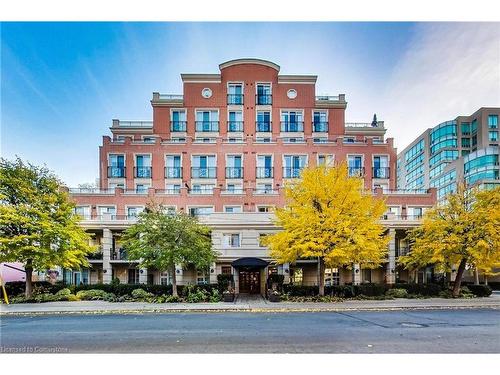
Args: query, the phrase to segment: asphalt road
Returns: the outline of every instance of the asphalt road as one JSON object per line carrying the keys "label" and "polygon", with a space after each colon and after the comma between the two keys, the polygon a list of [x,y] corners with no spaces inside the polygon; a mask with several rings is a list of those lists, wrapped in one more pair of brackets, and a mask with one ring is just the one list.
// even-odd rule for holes
{"label": "asphalt road", "polygon": [[500,310],[485,309],[481,310],[423,310],[379,312],[267,313],[204,313],[120,315],[77,315],[5,317],[0,318],[0,352],[68,352],[73,353],[90,352],[97,353],[101,352],[224,353],[500,353]]}

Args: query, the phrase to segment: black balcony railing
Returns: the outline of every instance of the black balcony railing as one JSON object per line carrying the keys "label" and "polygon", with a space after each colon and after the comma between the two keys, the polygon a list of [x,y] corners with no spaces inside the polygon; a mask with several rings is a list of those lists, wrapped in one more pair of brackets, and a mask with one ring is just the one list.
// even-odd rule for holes
{"label": "black balcony railing", "polygon": [[313,125],[313,132],[328,132],[328,122],[314,122]]}
{"label": "black balcony railing", "polygon": [[354,177],[363,177],[365,173],[364,167],[350,167],[348,168],[349,176]]}
{"label": "black balcony railing", "polygon": [[241,167],[226,167],[226,178],[235,179],[239,179],[243,178],[243,168]]}
{"label": "black balcony railing", "polygon": [[256,122],[256,131],[259,132],[271,132],[272,125],[271,122]]}
{"label": "black balcony railing", "polygon": [[138,167],[134,167],[134,177],[137,178],[151,178],[152,176],[152,167],[148,166],[142,166]]}
{"label": "black balcony railing", "polygon": [[256,178],[260,179],[265,178],[273,178],[273,167],[256,167]]}
{"label": "black balcony railing", "polygon": [[386,179],[390,178],[390,168],[388,167],[373,167],[372,170],[372,176],[373,178]]}
{"label": "black balcony railing", "polygon": [[227,94],[227,104],[230,105],[242,105],[244,102],[244,95],[242,94]]}
{"label": "black balcony railing", "polygon": [[117,249],[113,251],[112,256],[112,260],[126,260],[128,259],[127,255],[127,251],[123,249]]}
{"label": "black balcony railing", "polygon": [[303,132],[304,130],[304,123],[302,122],[297,121],[295,122],[281,122],[281,132]]}
{"label": "black balcony railing", "polygon": [[302,168],[292,167],[284,167],[283,170],[283,178],[299,178]]}
{"label": "black balcony railing", "polygon": [[182,167],[165,167],[165,178],[182,178]]}
{"label": "black balcony railing", "polygon": [[171,121],[170,124],[170,128],[171,132],[186,132],[187,128],[187,122],[185,121]]}
{"label": "black balcony railing", "polygon": [[256,94],[256,104],[259,105],[271,105],[272,103],[272,95],[270,94]]}
{"label": "black balcony railing", "polygon": [[218,132],[219,130],[219,121],[196,121],[195,123],[197,133],[198,132]]}
{"label": "black balcony railing", "polygon": [[102,260],[103,258],[103,254],[102,249],[98,249],[97,251],[88,255],[87,254],[87,259],[92,260]]}
{"label": "black balcony railing", "polygon": [[206,167],[202,168],[198,167],[192,167],[191,170],[191,178],[216,178],[217,172],[217,168],[215,167]]}
{"label": "black balcony railing", "polygon": [[108,178],[125,178],[125,176],[126,168],[123,166],[108,166]]}
{"label": "black balcony railing", "polygon": [[230,132],[243,132],[244,123],[241,121],[228,121],[227,126],[227,131]]}

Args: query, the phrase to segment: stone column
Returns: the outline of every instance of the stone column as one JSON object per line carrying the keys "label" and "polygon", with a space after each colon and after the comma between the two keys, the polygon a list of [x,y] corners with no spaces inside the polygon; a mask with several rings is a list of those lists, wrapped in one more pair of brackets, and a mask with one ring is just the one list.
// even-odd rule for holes
{"label": "stone column", "polygon": [[359,285],[361,282],[361,272],[360,265],[358,264],[354,264],[353,267],[353,285]]}
{"label": "stone column", "polygon": [[284,278],[283,283],[285,284],[289,284],[290,282],[290,265],[289,263],[285,263],[281,266],[283,267],[283,272]]}
{"label": "stone column", "polygon": [[237,268],[232,267],[232,271],[234,284],[235,294],[239,294],[239,273]]}
{"label": "stone column", "polygon": [[392,228],[389,231],[389,239],[390,237],[388,248],[388,260],[386,272],[386,284],[394,284],[396,280],[395,279],[396,257],[396,230]]}
{"label": "stone column", "polygon": [[176,275],[176,279],[177,285],[184,285],[183,272],[182,266],[180,265],[176,265],[175,268]]}
{"label": "stone column", "polygon": [[139,271],[139,283],[142,284],[147,284],[148,280],[148,272],[147,268],[141,268]]}
{"label": "stone column", "polygon": [[112,250],[112,233],[110,229],[104,227],[103,232],[102,244],[103,262],[103,284],[110,284],[112,280],[112,267],[110,262],[111,258]]}
{"label": "stone column", "polygon": [[215,262],[211,264],[209,270],[209,283],[212,284],[217,284],[217,274],[216,269],[217,271],[216,264]]}

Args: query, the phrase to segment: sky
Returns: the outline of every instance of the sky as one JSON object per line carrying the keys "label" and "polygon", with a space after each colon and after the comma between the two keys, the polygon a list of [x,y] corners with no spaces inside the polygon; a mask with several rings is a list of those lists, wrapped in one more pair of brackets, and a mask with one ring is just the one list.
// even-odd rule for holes
{"label": "sky", "polygon": [[401,150],[426,129],[461,115],[469,115],[481,107],[500,106],[500,23],[215,23],[4,23],[0,23],[0,149],[2,157],[11,158],[16,156],[51,169],[69,186],[95,181],[98,176],[98,149],[104,135],[110,135],[111,119],[132,120],[152,120],[151,92],[182,94],[181,73],[219,73],[218,65],[227,60],[248,57],[270,60],[281,66],[280,74],[318,74],[317,95],[345,93],[347,102],[346,122],[371,122],[374,113],[385,122],[388,137],[394,137],[396,147]]}

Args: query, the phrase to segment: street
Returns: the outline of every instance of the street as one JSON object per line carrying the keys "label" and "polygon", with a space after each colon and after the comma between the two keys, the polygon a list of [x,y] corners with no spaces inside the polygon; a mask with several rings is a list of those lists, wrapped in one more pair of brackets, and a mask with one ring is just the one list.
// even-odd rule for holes
{"label": "street", "polygon": [[4,316],[0,318],[0,352],[59,352],[80,353],[84,352],[191,353],[500,353],[500,311],[495,309],[462,309],[457,310],[412,310],[375,312],[257,313],[232,312],[218,313],[186,313],[103,315],[72,315]]}

